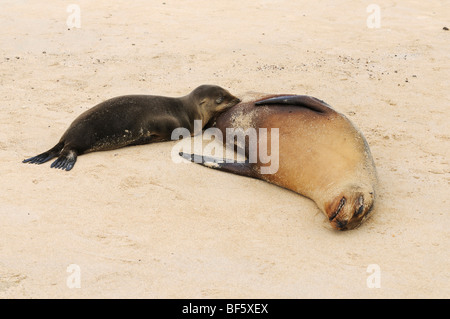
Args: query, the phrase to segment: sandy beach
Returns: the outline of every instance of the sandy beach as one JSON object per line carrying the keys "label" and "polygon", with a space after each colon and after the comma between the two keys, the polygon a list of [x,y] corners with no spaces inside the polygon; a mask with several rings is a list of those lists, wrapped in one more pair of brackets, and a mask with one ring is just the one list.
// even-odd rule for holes
{"label": "sandy beach", "polygon": [[[213,0],[185,1],[7,1],[0,1],[0,174],[0,298],[450,298],[450,164],[450,30],[450,6],[448,1],[350,1]],[[182,96],[201,84],[218,84],[244,100],[268,93],[308,94],[324,100],[346,116],[360,129],[369,143],[379,176],[379,192],[374,213],[360,228],[343,232],[333,230],[325,216],[310,199],[265,182],[217,171],[189,163],[175,164],[171,159],[173,141],[82,155],[70,172],[50,168],[51,161],[42,165],[21,164],[22,160],[45,151],[54,146],[72,121],[82,112],[111,97],[127,94]]]}

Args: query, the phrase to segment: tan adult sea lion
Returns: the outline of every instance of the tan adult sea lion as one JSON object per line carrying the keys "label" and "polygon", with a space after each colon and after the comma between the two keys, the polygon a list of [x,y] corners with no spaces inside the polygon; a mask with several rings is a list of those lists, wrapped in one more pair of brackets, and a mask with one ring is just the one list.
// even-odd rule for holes
{"label": "tan adult sea lion", "polygon": [[[222,131],[225,144],[227,128],[241,128],[245,131],[249,128],[267,128],[267,146],[275,145],[279,148],[278,170],[272,174],[263,174],[260,168],[267,167],[270,163],[263,164],[259,158],[255,163],[249,162],[249,144],[245,142],[245,153],[247,160],[243,163],[210,163],[218,160],[204,157],[201,164],[224,171],[260,179],[291,190],[312,199],[328,218],[333,228],[340,230],[351,229],[360,225],[367,217],[374,205],[377,180],[376,170],[369,147],[362,133],[342,114],[337,112],[326,103],[313,97],[302,95],[271,95],[258,100],[238,104],[218,116],[213,125]],[[278,141],[271,141],[271,128],[279,128]],[[194,155],[181,153],[183,157],[194,160]]]}

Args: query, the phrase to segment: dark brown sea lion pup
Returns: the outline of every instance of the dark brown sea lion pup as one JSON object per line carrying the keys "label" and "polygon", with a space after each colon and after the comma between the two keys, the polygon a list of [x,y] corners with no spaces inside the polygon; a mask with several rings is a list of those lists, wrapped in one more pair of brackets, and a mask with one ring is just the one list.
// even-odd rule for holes
{"label": "dark brown sea lion pup", "polygon": [[[210,163],[215,159],[203,158],[203,165],[221,170],[264,180],[291,190],[312,199],[327,216],[333,228],[340,230],[355,228],[366,219],[374,204],[377,179],[376,169],[367,143],[363,135],[344,115],[337,112],[324,102],[312,97],[301,95],[277,95],[236,105],[218,116],[214,125],[223,132],[224,142],[227,128],[267,128],[267,145],[272,145],[270,128],[279,128],[279,168],[275,174],[261,174],[261,168],[270,164],[262,164],[260,160],[255,163],[246,162],[242,163]],[[183,157],[193,160],[193,155],[180,153]],[[245,154],[248,159],[248,141],[245,145]]]}
{"label": "dark brown sea lion pup", "polygon": [[111,150],[130,145],[138,145],[170,140],[172,131],[180,126],[188,129],[194,134],[194,120],[201,120],[204,125],[213,117],[219,113],[237,104],[240,100],[221,87],[210,85],[202,85],[187,95],[179,98],[147,95],[131,95],[116,97],[103,102],[86,111],[76,118],[55,146],[48,151],[23,161],[25,163],[42,164],[57,156],[51,167],[58,168],[69,171],[73,168],[78,155],[95,151]]}

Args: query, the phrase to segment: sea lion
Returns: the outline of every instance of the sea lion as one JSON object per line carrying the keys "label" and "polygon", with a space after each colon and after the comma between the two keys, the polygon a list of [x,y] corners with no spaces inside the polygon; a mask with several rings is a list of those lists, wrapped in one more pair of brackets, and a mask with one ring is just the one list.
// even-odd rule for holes
{"label": "sea lion", "polygon": [[[203,158],[200,164],[216,169],[263,180],[291,190],[313,200],[328,218],[333,228],[340,230],[356,228],[366,219],[374,204],[377,176],[375,167],[369,147],[363,135],[344,115],[337,112],[324,102],[313,97],[301,95],[271,95],[258,100],[238,104],[218,116],[213,124],[222,131],[225,144],[227,128],[267,128],[267,145],[275,145],[279,147],[278,170],[272,174],[262,174],[260,170],[270,164],[263,164],[259,159],[254,163],[248,162],[249,154],[248,138],[245,147],[246,162],[241,163],[226,163],[213,158]],[[279,128],[278,141],[272,141],[270,128]],[[194,162],[194,154],[179,154]],[[258,138],[258,149],[261,143]]]}
{"label": "sea lion", "polygon": [[116,97],[105,101],[84,112],[74,120],[56,145],[46,152],[24,160],[24,163],[42,164],[54,158],[58,157],[50,166],[68,171],[73,168],[78,155],[95,151],[111,150],[130,145],[139,145],[170,140],[172,131],[176,128],[181,127],[187,128],[194,135],[194,120],[201,120],[204,125],[213,117],[219,113],[237,104],[240,100],[221,87],[210,85],[202,85],[193,90],[190,94],[179,98],[148,95],[129,95]]}

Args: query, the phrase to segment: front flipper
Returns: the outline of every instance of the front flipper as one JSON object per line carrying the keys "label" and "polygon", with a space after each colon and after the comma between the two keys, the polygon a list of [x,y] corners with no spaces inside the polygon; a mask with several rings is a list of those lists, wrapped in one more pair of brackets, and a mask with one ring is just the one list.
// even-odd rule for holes
{"label": "front flipper", "polygon": [[278,105],[295,106],[304,107],[312,110],[319,113],[324,113],[328,112],[333,109],[325,102],[313,97],[304,95],[287,95],[285,96],[278,96],[262,100],[255,102],[255,106],[272,105]]}
{"label": "front flipper", "polygon": [[224,160],[216,158],[191,154],[180,152],[179,155],[184,158],[192,162],[211,168],[235,174],[254,178],[261,179],[261,175],[257,172],[252,164],[250,164],[248,160],[242,163],[234,162],[232,163],[220,162]]}
{"label": "front flipper", "polygon": [[68,171],[72,169],[75,164],[77,158],[77,154],[74,150],[70,150],[68,151],[63,151],[59,157],[51,164],[51,168],[55,168],[64,170]]}

